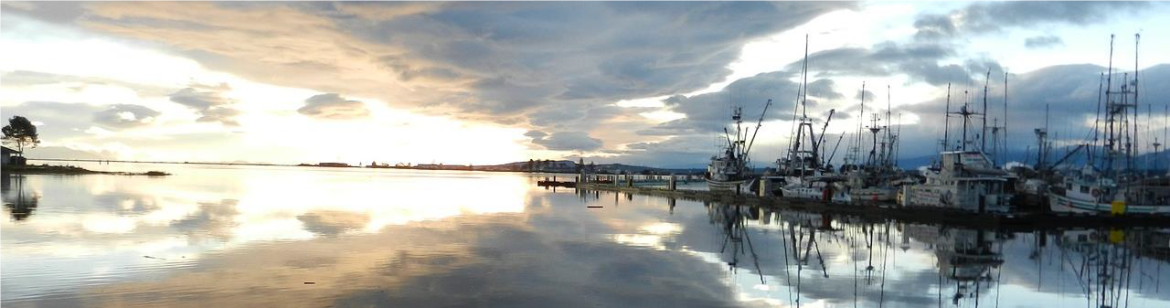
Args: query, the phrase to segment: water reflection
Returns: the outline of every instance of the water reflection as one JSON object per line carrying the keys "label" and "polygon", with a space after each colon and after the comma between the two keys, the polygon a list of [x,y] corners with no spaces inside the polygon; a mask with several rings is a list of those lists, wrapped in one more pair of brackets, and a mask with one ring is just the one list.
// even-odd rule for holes
{"label": "water reflection", "polygon": [[[1019,233],[964,229],[883,221],[870,221],[855,217],[834,217],[809,213],[752,209],[744,206],[709,204],[710,224],[727,234],[728,239],[742,239],[750,254],[725,254],[726,243],[714,247],[690,246],[694,250],[718,252],[722,262],[732,265],[731,275],[745,269],[760,278],[751,280],[740,277],[733,279],[743,298],[793,306],[812,305],[882,307],[974,307],[1006,303],[1051,306],[1057,303],[1084,305],[1091,307],[1161,307],[1169,304],[1170,292],[1160,287],[1161,281],[1170,278],[1160,267],[1166,263],[1170,233],[1166,230],[1056,230]],[[782,258],[768,257],[769,252],[758,253],[762,247],[764,251],[782,250]],[[743,220],[746,224],[730,223]]]}
{"label": "water reflection", "polygon": [[0,178],[0,193],[2,193],[4,206],[9,212],[13,221],[21,221],[29,218],[37,208],[40,196],[33,192],[26,190],[24,183],[25,179],[25,175],[11,175],[5,172]]}
{"label": "water reflection", "polygon": [[570,189],[547,190],[534,186],[540,175],[462,172],[406,172],[395,170],[227,168],[169,170],[177,176],[160,179],[103,176],[61,177],[35,175],[4,180],[4,203],[24,197],[36,196],[36,216],[0,221],[3,306],[237,307],[248,306],[312,307],[591,306],[640,307],[940,307],[1009,306],[1167,307],[1170,291],[1159,285],[1170,278],[1161,265],[1169,261],[1168,230],[1041,230],[1022,232],[966,229],[734,205]]}

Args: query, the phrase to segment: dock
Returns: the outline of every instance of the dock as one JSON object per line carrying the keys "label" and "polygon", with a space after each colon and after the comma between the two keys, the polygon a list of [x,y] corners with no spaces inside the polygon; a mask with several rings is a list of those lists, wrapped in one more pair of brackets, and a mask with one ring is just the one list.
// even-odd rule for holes
{"label": "dock", "polygon": [[890,203],[880,204],[854,205],[835,203],[828,203],[812,200],[767,196],[759,196],[748,193],[722,192],[691,190],[673,190],[668,188],[639,186],[618,181],[618,185],[611,183],[572,183],[576,189],[590,191],[604,191],[698,201],[708,203],[741,204],[779,210],[794,210],[824,214],[857,216],[876,219],[889,219],[913,223],[938,224],[985,229],[1018,230],[1085,228],[1138,227],[1161,227],[1170,226],[1170,217],[1151,215],[1102,215],[1042,212],[994,213],[977,213],[953,209],[930,207],[905,207]]}

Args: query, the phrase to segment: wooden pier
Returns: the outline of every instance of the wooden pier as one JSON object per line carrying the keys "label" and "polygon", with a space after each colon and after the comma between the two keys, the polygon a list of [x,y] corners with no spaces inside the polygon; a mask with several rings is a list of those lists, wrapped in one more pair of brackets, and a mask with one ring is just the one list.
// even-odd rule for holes
{"label": "wooden pier", "polygon": [[612,183],[574,183],[576,189],[587,190],[606,191],[717,203],[734,204],[744,204],[769,208],[793,210],[827,214],[851,215],[877,219],[891,219],[913,223],[940,224],[977,228],[989,228],[1009,230],[1060,229],[1071,228],[1150,227],[1163,227],[1170,226],[1170,217],[1150,215],[1107,215],[1073,214],[1042,212],[1030,212],[1003,214],[995,213],[976,213],[952,209],[929,207],[905,207],[894,204],[851,205],[810,200],[767,196],[763,197],[747,193],[723,192],[688,190],[676,190],[668,188],[638,186],[619,182],[618,186]]}

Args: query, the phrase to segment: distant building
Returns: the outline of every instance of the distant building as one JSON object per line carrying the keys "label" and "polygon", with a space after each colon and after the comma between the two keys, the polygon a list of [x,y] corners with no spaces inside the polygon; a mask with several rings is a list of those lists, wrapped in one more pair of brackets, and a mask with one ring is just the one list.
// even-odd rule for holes
{"label": "distant building", "polygon": [[15,155],[18,153],[17,151],[7,147],[0,146],[2,154],[2,159],[0,159],[0,165],[25,165],[26,161],[24,157]]}

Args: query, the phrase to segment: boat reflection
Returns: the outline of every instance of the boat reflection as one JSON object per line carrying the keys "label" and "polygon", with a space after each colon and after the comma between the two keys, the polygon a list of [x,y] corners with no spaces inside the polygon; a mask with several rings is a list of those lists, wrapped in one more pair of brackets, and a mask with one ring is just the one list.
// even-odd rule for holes
{"label": "boat reflection", "polygon": [[[821,214],[712,203],[706,204],[710,225],[724,234],[722,244],[711,247],[696,246],[691,249],[719,253],[733,275],[745,269],[754,273],[754,281],[734,279],[743,298],[783,303],[793,306],[812,305],[874,307],[963,307],[996,306],[1005,303],[1048,306],[1060,303],[1093,307],[1126,307],[1128,301],[1165,304],[1170,298],[1170,291],[1160,288],[1160,282],[1170,277],[1161,268],[1170,258],[1170,233],[1166,230],[1038,230],[1026,232],[968,229],[851,217],[834,217]],[[788,290],[786,294],[758,290]],[[780,257],[768,255],[782,250]]]}

